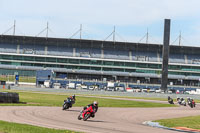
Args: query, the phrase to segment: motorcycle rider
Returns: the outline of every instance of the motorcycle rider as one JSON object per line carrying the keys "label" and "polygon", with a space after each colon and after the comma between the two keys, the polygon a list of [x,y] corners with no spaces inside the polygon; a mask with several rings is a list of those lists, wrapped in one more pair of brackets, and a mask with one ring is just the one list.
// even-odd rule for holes
{"label": "motorcycle rider", "polygon": [[196,103],[195,103],[194,99],[191,98],[191,101],[194,107],[195,107]]}
{"label": "motorcycle rider", "polygon": [[91,104],[90,104],[83,108],[84,110],[82,114],[82,118],[84,118],[85,114],[88,110],[91,110],[92,112],[91,117],[93,117],[94,119],[95,115],[95,114],[98,110],[98,103],[99,102],[95,101]]}
{"label": "motorcycle rider", "polygon": [[188,105],[190,104],[191,100],[191,98],[189,97],[187,97],[187,101]]}
{"label": "motorcycle rider", "polygon": [[178,96],[177,98],[177,103],[180,104],[181,104],[181,100]]}
{"label": "motorcycle rider", "polygon": [[74,104],[76,99],[75,98],[75,93],[74,95],[67,98],[67,100],[70,104],[70,106],[71,108],[73,103]]}
{"label": "motorcycle rider", "polygon": [[173,100],[169,95],[168,97],[168,101],[170,104],[174,104]]}

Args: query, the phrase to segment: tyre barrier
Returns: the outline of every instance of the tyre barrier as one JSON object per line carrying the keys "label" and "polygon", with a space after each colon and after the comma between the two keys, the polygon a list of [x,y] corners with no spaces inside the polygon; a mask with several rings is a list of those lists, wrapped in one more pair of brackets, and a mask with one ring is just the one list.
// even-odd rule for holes
{"label": "tyre barrier", "polygon": [[4,92],[0,92],[0,103],[19,103],[19,94],[18,93]]}

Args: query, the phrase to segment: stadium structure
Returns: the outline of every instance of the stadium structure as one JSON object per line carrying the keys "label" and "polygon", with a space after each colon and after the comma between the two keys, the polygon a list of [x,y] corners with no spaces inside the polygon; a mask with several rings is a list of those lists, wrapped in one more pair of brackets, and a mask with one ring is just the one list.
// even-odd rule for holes
{"label": "stadium structure", "polygon": [[[160,84],[162,71],[162,51],[163,45],[159,44],[132,43],[122,42],[105,41],[95,40],[73,39],[52,38],[23,36],[4,35],[0,35],[0,75],[12,75],[16,72],[24,76],[35,76],[37,70],[52,70],[56,76],[62,75],[66,75],[67,79],[76,79],[91,80],[95,79],[98,81],[106,80],[107,81],[118,81],[136,83],[140,82],[141,83]],[[187,85],[198,86],[200,79],[200,47],[180,46],[171,45],[169,54],[168,81],[169,84],[178,85]]]}

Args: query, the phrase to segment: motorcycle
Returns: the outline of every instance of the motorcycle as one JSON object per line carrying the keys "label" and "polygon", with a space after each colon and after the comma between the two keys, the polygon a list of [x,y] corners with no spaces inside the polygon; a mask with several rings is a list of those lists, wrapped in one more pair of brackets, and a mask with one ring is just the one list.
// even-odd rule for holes
{"label": "motorcycle", "polygon": [[188,99],[188,104],[191,108],[195,107],[195,103],[194,100],[190,99]]}
{"label": "motorcycle", "polygon": [[192,101],[193,107],[197,106],[196,105],[195,101],[193,99]]}
{"label": "motorcycle", "polygon": [[179,99],[181,98],[177,98],[177,101],[179,105],[183,105],[186,106],[186,102],[183,98]]}
{"label": "motorcycle", "polygon": [[81,111],[78,117],[78,121],[79,120],[83,119],[83,121],[87,121],[90,117],[94,117],[95,112],[94,111],[92,108],[93,107],[90,107],[86,109]]}
{"label": "motorcycle", "polygon": [[168,101],[170,104],[174,104],[173,99],[169,97],[168,96]]}
{"label": "motorcycle", "polygon": [[72,104],[76,103],[74,102],[69,98],[66,99],[68,100],[64,100],[63,107],[63,108],[61,109],[66,110],[72,107]]}
{"label": "motorcycle", "polygon": [[193,105],[191,101],[189,99],[188,101],[188,105],[192,108],[193,108]]}

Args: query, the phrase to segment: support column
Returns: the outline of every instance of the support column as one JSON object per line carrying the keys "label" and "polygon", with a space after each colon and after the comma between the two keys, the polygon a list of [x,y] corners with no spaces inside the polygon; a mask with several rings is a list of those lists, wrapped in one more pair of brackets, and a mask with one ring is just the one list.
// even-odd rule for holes
{"label": "support column", "polygon": [[101,49],[101,58],[104,58],[104,51],[105,50]]}
{"label": "support column", "polygon": [[47,55],[48,53],[48,47],[46,45],[45,48],[44,54]]}
{"label": "support column", "polygon": [[73,57],[77,56],[76,55],[76,48],[73,48]]}
{"label": "support column", "polygon": [[129,60],[132,60],[132,51],[129,51]]}
{"label": "support column", "polygon": [[166,93],[168,81],[168,66],[169,50],[170,34],[170,19],[165,19],[164,30],[164,34],[163,45],[163,49],[162,53],[163,51],[162,58],[163,58],[162,65],[162,74],[161,85],[161,89],[165,91]]}
{"label": "support column", "polygon": [[17,45],[17,54],[21,53],[20,52],[20,45]]}

